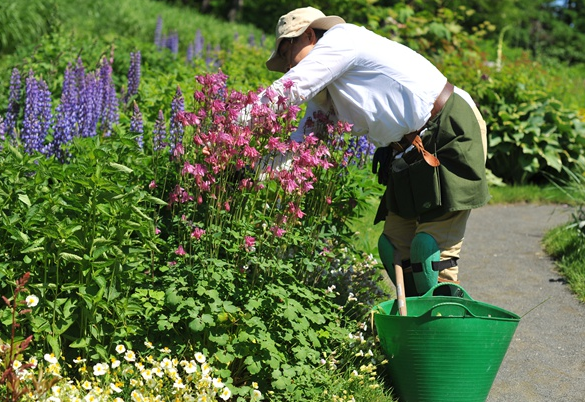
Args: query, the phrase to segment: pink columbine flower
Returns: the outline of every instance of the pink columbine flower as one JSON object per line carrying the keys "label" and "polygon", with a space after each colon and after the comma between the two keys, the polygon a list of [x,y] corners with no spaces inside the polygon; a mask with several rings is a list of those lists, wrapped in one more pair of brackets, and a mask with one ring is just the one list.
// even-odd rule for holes
{"label": "pink columbine flower", "polygon": [[151,190],[157,187],[157,185],[155,181],[156,180],[152,180],[149,185],[150,186],[148,186],[150,190],[151,188]]}
{"label": "pink columbine flower", "polygon": [[173,152],[173,156],[176,157],[177,157],[184,154],[184,149],[182,144],[177,144]]}
{"label": "pink columbine flower", "polygon": [[280,238],[281,237],[287,232],[283,229],[279,227],[275,226],[274,226],[270,229],[275,236]]}
{"label": "pink columbine flower", "polygon": [[157,226],[155,229],[155,234],[157,234],[157,235],[161,233],[161,231]]}
{"label": "pink columbine flower", "polygon": [[202,237],[203,234],[205,234],[205,230],[202,229],[198,227],[196,227],[191,234],[191,238],[192,237],[198,240]]}
{"label": "pink columbine flower", "polygon": [[244,241],[244,242],[246,249],[250,249],[254,247],[255,245],[255,238],[250,236],[245,236]]}
{"label": "pink columbine flower", "polygon": [[187,173],[191,174],[196,177],[200,177],[204,176],[206,172],[206,168],[203,165],[199,164],[192,165],[187,161],[185,161],[184,166],[182,170],[183,175]]}
{"label": "pink columbine flower", "polygon": [[295,216],[300,219],[306,214],[298,207],[291,202],[289,202],[289,208],[291,215]]}
{"label": "pink columbine flower", "polygon": [[182,245],[179,245],[178,249],[176,251],[175,249],[175,254],[182,256],[186,254],[186,253]]}

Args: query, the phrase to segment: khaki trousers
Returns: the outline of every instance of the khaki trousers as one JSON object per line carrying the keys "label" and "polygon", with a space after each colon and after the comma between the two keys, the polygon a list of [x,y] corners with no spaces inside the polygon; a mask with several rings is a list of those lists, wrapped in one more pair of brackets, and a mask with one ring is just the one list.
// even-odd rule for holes
{"label": "khaki trousers", "polygon": [[[395,249],[394,258],[394,264],[400,264],[404,260],[410,259],[410,247],[414,236],[418,233],[426,233],[432,236],[437,243],[440,251],[440,259],[445,260],[453,258],[458,259],[459,257],[468,218],[470,214],[470,210],[466,210],[447,213],[436,219],[431,222],[420,223],[415,219],[405,219],[391,212],[386,217],[384,228],[384,233],[389,239]],[[439,280],[458,281],[458,267],[453,267],[439,271]]]}

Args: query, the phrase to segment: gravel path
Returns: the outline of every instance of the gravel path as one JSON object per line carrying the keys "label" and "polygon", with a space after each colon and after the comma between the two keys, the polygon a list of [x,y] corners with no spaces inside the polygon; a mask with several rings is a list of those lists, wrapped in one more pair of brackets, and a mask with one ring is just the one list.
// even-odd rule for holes
{"label": "gravel path", "polygon": [[546,231],[570,220],[571,209],[562,206],[522,204],[518,205],[490,205],[473,211],[469,220],[460,262],[460,282],[473,299],[501,307],[523,316],[490,392],[488,402],[544,401],[561,402],[585,402],[585,305],[579,303],[556,271],[553,261],[542,251],[541,238]]}

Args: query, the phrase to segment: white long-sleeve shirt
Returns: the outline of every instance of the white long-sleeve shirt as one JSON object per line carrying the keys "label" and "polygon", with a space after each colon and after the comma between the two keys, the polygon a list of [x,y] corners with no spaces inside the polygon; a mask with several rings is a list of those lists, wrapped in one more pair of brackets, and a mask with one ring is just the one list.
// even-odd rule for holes
{"label": "white long-sleeve shirt", "polygon": [[[318,109],[327,111],[332,107],[338,119],[353,124],[353,132],[357,135],[365,135],[375,146],[384,146],[401,139],[403,135],[419,129],[428,121],[435,101],[447,82],[447,78],[431,63],[421,55],[405,46],[376,34],[364,28],[349,24],[339,24],[328,30],[304,59],[271,85],[272,89],[281,95],[288,97],[292,104],[308,103],[305,116],[299,123],[299,128],[290,137],[302,142],[305,121]],[[291,90],[285,89],[285,82],[293,81]],[[329,96],[316,96],[324,90],[325,88]]]}

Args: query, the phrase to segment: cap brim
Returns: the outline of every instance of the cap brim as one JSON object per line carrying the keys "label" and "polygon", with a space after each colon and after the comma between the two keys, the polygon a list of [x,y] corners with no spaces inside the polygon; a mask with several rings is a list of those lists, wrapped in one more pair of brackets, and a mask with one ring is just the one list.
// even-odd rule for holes
{"label": "cap brim", "polygon": [[309,27],[317,29],[327,30],[338,24],[345,23],[345,20],[338,16],[326,16],[315,20],[301,29],[282,35],[276,39],[274,50],[269,58],[266,62],[266,67],[272,71],[286,72],[287,69],[286,62],[278,53],[278,49],[282,40],[288,38],[293,38],[302,35]]}

